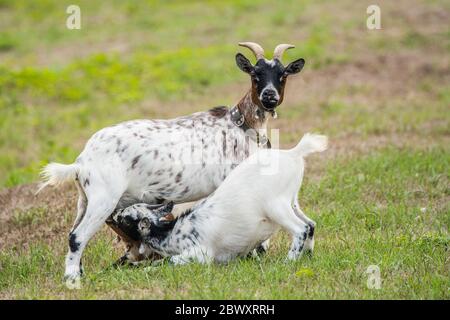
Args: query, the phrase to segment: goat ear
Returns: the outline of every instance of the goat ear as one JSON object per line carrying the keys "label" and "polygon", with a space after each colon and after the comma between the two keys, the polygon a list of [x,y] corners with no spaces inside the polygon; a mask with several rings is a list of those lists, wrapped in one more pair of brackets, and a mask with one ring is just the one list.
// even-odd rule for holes
{"label": "goat ear", "polygon": [[287,75],[290,75],[295,74],[300,72],[304,66],[305,62],[306,61],[302,58],[299,59],[292,62],[286,67],[284,72],[286,76]]}
{"label": "goat ear", "polygon": [[254,70],[254,68],[250,61],[242,54],[241,53],[237,53],[235,58],[237,66],[243,71],[249,74],[251,74]]}
{"label": "goat ear", "polygon": [[174,205],[174,203],[175,202],[171,201],[169,202],[162,207],[162,212],[169,213],[171,213],[173,209]]}
{"label": "goat ear", "polygon": [[164,216],[160,218],[159,217],[159,222],[171,222],[175,220],[174,214],[170,213]]}

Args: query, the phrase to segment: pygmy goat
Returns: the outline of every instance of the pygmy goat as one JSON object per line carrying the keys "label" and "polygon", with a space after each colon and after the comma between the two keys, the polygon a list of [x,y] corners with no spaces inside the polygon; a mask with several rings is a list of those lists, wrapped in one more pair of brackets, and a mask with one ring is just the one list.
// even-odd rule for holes
{"label": "pygmy goat", "polygon": [[[288,150],[280,150],[268,149],[260,150],[242,162],[224,181],[214,193],[177,218],[170,214],[174,203],[168,203],[157,208],[143,204],[136,204],[115,213],[113,219],[119,229],[131,237],[142,242],[140,249],[141,254],[157,253],[170,259],[173,264],[181,264],[194,261],[202,263],[217,262],[225,262],[236,257],[246,255],[262,242],[266,240],[281,226],[292,235],[292,243],[287,259],[297,259],[304,249],[312,251],[314,244],[314,231],[315,223],[304,214],[299,206],[297,197],[302,181],[304,169],[304,158],[311,153],[324,151],[327,146],[327,137],[319,135],[306,134],[295,148]],[[276,164],[275,169],[270,172],[264,172],[267,164],[271,165]]]}
{"label": "pygmy goat", "polygon": [[[298,59],[285,66],[281,62],[283,52],[294,46],[280,43],[274,50],[273,59],[266,60],[262,46],[252,42],[244,42],[239,45],[250,48],[257,58],[255,66],[239,52],[236,56],[236,65],[251,77],[251,87],[240,101],[231,108],[217,107],[207,112],[199,112],[186,116],[165,120],[133,120],[102,129],[92,136],[74,163],[70,164],[51,163],[44,168],[43,175],[45,181],[41,187],[75,181],[79,194],[76,219],[68,237],[69,250],[66,257],[65,277],[69,286],[78,281],[82,271],[82,254],[91,238],[97,233],[105,222],[110,225],[110,217],[115,211],[133,204],[142,202],[155,205],[173,201],[178,204],[201,199],[211,194],[237,165],[256,149],[271,147],[265,134],[268,118],[275,115],[277,107],[282,103],[286,82],[288,77],[301,71],[305,63],[304,59]],[[133,254],[138,250],[138,245],[125,239],[131,247],[124,257],[131,260],[139,260],[141,256]]]}

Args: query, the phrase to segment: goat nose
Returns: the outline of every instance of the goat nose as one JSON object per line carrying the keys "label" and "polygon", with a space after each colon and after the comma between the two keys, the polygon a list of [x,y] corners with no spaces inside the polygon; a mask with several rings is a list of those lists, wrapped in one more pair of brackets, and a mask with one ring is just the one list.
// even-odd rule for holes
{"label": "goat nose", "polygon": [[276,96],[276,92],[274,90],[270,89],[266,89],[263,93],[263,97],[266,98],[272,98]]}

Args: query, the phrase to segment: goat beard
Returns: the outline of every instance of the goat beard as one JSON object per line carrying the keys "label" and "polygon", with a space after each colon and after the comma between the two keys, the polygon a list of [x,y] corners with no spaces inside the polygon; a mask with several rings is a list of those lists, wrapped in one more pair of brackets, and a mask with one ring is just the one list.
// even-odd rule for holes
{"label": "goat beard", "polygon": [[273,119],[277,119],[278,117],[277,113],[274,109],[272,112],[271,110],[271,114]]}

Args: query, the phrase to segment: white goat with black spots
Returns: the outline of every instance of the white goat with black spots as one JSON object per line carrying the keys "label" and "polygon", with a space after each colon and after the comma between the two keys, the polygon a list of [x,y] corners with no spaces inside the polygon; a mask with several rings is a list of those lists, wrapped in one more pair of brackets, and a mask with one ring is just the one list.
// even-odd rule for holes
{"label": "white goat with black spots", "polygon": [[[211,194],[237,165],[259,147],[264,146],[267,141],[264,134],[260,135],[260,130],[265,131],[268,117],[275,114],[275,109],[283,100],[284,87],[288,76],[298,72],[303,68],[304,60],[299,59],[284,67],[281,61],[283,51],[294,46],[282,44],[276,47],[272,61],[265,59],[263,50],[258,44],[248,42],[239,44],[251,49],[258,59],[254,66],[240,52],[236,56],[236,62],[239,68],[251,76],[252,86],[248,93],[231,109],[220,107],[211,110],[169,120],[135,120],[102,129],[92,136],[74,163],[67,165],[55,163],[48,164],[43,171],[45,182],[42,186],[55,185],[68,181],[75,181],[79,193],[77,218],[69,235],[69,250],[66,258],[65,277],[69,284],[78,281],[82,271],[81,262],[82,253],[88,242],[115,210],[140,202],[152,204],[173,202],[178,203],[198,200]],[[132,242],[130,251],[134,259],[138,259],[136,244]]]}
{"label": "white goat with black spots", "polygon": [[[305,215],[299,207],[298,196],[304,173],[304,158],[311,153],[324,151],[328,145],[326,136],[306,134],[295,148],[288,150],[260,150],[242,162],[209,197],[201,201],[178,218],[174,218],[171,214],[173,202],[156,208],[143,204],[136,204],[114,214],[112,219],[118,228],[141,242],[140,253],[145,254],[155,252],[163,256],[169,256],[172,263],[181,264],[193,261],[202,263],[217,262],[226,262],[236,257],[247,255],[255,246],[269,238],[280,226],[292,235],[292,244],[287,259],[297,259],[304,249],[312,251],[314,244],[314,233],[315,223]],[[275,170],[264,172],[267,164],[275,165]]]}

